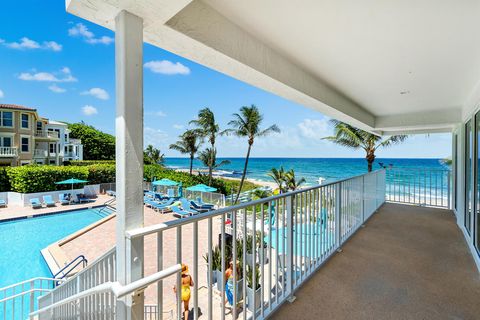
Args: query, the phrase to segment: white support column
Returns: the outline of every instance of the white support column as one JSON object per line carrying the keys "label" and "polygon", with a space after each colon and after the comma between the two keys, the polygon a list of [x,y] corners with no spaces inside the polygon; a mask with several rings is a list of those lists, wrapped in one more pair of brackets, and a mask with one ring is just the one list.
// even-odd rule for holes
{"label": "white support column", "polygon": [[[143,226],[144,221],[143,210],[143,57],[143,20],[127,11],[121,11],[116,18],[115,50],[116,68],[116,163],[117,207],[116,249],[117,257],[117,280],[122,284],[126,284],[143,277],[143,239],[137,239],[130,242],[125,238],[125,231]],[[143,292],[133,298],[127,297],[117,302],[117,310],[116,319],[143,319]]]}

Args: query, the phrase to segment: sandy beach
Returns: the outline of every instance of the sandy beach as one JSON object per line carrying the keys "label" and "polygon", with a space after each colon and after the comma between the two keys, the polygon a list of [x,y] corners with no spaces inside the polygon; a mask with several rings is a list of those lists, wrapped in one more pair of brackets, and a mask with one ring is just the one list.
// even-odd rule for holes
{"label": "sandy beach", "polygon": [[[277,188],[277,184],[273,182],[261,181],[261,180],[249,178],[247,177],[245,180],[258,185],[260,186],[264,186],[272,188],[273,190]],[[238,181],[242,180],[240,178],[228,177],[213,174],[214,178],[219,178],[229,180],[234,180]],[[193,169],[193,174],[197,175],[200,173],[204,174],[209,173],[204,170]],[[179,169],[175,169],[175,171],[185,172],[189,172],[189,170],[188,169],[178,168]]]}

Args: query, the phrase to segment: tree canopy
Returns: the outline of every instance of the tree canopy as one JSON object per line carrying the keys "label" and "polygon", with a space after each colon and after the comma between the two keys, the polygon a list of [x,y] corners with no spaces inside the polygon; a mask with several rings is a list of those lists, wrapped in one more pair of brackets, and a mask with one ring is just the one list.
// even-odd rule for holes
{"label": "tree canopy", "polygon": [[114,136],[103,132],[90,125],[85,124],[84,122],[68,124],[68,128],[70,131],[70,138],[81,139],[83,147],[83,156],[84,160],[111,160],[115,159],[115,138]]}

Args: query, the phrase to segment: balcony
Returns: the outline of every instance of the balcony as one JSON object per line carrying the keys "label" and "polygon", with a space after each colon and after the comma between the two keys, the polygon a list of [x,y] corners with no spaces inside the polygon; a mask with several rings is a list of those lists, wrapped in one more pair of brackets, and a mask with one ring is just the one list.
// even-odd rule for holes
{"label": "balcony", "polygon": [[59,133],[55,131],[38,130],[35,132],[35,136],[36,140],[41,141],[51,141],[58,140],[59,138]]}
{"label": "balcony", "polygon": [[343,246],[341,253],[337,254],[301,288],[295,293],[296,299],[295,303],[283,305],[275,315],[274,319],[294,319],[303,314],[316,314],[319,318],[332,319],[478,319],[480,312],[480,283],[477,270],[456,222],[454,214],[450,210],[386,203],[351,240]]}
{"label": "balcony", "polygon": [[4,158],[8,158],[17,157],[18,155],[18,151],[16,147],[0,147],[0,157]]}

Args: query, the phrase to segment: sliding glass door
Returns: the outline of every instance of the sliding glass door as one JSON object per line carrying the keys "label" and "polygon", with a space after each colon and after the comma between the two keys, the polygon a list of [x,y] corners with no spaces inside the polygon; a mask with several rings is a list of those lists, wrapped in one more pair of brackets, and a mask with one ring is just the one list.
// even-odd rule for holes
{"label": "sliding glass door", "polygon": [[465,126],[465,203],[464,224],[465,228],[470,235],[471,233],[471,219],[473,207],[472,195],[473,189],[473,176],[472,167],[473,163],[472,159],[473,155],[473,139],[472,120],[469,120]]}
{"label": "sliding glass door", "polygon": [[472,235],[473,235],[474,244],[478,252],[480,252],[480,239],[479,235],[480,231],[480,211],[479,213],[480,205],[480,148],[478,144],[480,140],[480,112],[478,112],[475,117],[475,123],[476,121],[475,129],[476,143],[475,152],[476,170],[475,168],[476,173],[476,177],[475,200],[475,213],[473,219],[473,231]]}

